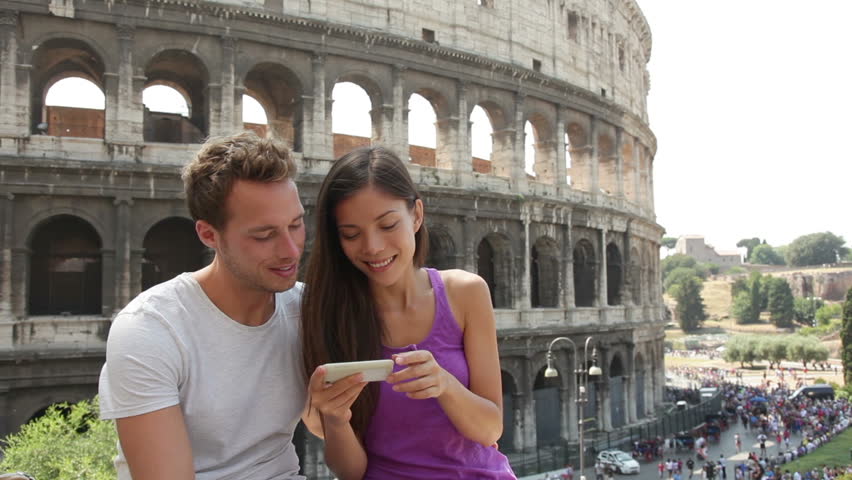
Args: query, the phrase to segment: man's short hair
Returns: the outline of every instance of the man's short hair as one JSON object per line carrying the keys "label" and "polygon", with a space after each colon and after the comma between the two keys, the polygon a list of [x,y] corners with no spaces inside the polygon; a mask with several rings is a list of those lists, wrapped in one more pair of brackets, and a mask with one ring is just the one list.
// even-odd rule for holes
{"label": "man's short hair", "polygon": [[192,161],[183,168],[182,175],[187,204],[193,220],[204,220],[215,228],[221,230],[228,220],[225,204],[236,180],[244,180],[258,182],[277,182],[296,178],[297,168],[289,149],[283,142],[272,139],[261,138],[253,132],[248,131],[234,135],[208,139]]}

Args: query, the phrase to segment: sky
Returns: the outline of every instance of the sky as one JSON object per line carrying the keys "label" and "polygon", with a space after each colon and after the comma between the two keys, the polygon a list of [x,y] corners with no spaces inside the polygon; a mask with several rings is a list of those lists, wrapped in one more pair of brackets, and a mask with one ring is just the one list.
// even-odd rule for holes
{"label": "sky", "polygon": [[[654,161],[654,188],[657,222],[666,229],[666,236],[701,235],[718,250],[732,250],[741,238],[759,237],[774,246],[785,245],[802,234],[827,231],[843,236],[852,246],[852,221],[846,221],[847,192],[852,193],[852,163],[842,141],[852,133],[852,27],[852,0],[637,0],[650,26],[654,38],[649,68],[651,85],[648,101],[650,125],[659,142]],[[333,91],[333,132],[370,136],[369,97],[354,84],[338,84]],[[153,111],[174,111],[186,114],[186,103],[176,91],[156,85],[145,90],[142,101]],[[96,87],[77,84],[68,89],[51,88],[47,104],[67,104],[100,96],[99,108],[103,108],[103,95]],[[434,113],[425,98],[411,97],[409,125],[411,132],[434,132]],[[490,126],[481,108],[472,115],[473,155],[488,159],[490,152]],[[244,97],[244,121],[267,123],[262,108],[250,97]],[[410,144],[435,147],[434,135],[411,136]],[[54,90],[73,92],[64,99],[50,99]],[[531,144],[534,136],[528,130],[527,143]],[[60,82],[87,82],[69,78]],[[349,116],[334,112],[360,112]],[[528,172],[533,158],[528,154]]]}
{"label": "sky", "polygon": [[803,234],[827,231],[843,236],[852,245],[852,223],[848,214],[852,192],[852,162],[844,146],[852,131],[852,27],[852,2],[844,0],[638,0],[652,31],[653,43],[649,68],[651,85],[648,103],[650,126],[659,144],[654,160],[655,206],[658,221],[670,236],[700,234],[719,250],[732,250],[741,238],[759,237],[774,246],[784,245]]}

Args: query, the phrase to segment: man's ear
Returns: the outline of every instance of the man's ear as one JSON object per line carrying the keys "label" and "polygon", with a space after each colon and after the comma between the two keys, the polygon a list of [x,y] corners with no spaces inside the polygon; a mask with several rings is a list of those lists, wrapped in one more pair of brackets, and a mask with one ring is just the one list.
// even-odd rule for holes
{"label": "man's ear", "polygon": [[210,224],[206,221],[202,220],[197,220],[195,224],[195,229],[199,239],[204,245],[216,251],[219,241],[219,232]]}

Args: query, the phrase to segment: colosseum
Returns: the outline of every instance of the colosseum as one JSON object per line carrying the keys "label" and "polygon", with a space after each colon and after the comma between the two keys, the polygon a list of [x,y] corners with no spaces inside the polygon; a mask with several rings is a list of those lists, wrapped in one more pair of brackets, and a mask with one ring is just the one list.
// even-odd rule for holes
{"label": "colosseum", "polygon": [[[410,171],[425,195],[432,266],[475,271],[488,282],[496,311],[503,378],[505,428],[499,447],[510,455],[524,455],[550,445],[577,445],[578,422],[572,361],[583,356],[584,339],[592,336],[603,378],[589,383],[589,401],[582,407],[585,431],[613,433],[652,418],[663,400],[663,321],[658,250],[663,228],[655,222],[652,165],[657,143],[647,121],[651,31],[635,0],[371,0],[5,0],[0,8],[0,421],[0,434],[10,433],[54,403],[94,396],[111,317],[139,292],[180,272],[201,268],[213,255],[198,242],[182,198],[179,167],[193,155],[203,138],[249,128],[288,141],[299,159],[301,195],[309,217],[321,179],[337,155],[358,144],[384,144],[410,160]],[[353,83],[369,97],[368,136],[332,132],[333,89],[340,83]],[[94,84],[104,97],[103,109],[52,105],[47,94],[59,82],[72,76]],[[435,145],[409,144],[409,101],[414,95],[425,99],[434,111]],[[143,103],[143,91],[154,86],[170,87],[187,102],[186,114],[155,111]],[[471,114],[478,108],[486,113],[491,153],[474,155]],[[298,437],[305,470],[316,473],[321,458],[314,439]],[[574,339],[579,353],[560,342],[554,348],[557,378],[544,377],[548,344],[559,335]],[[243,120],[243,103],[256,100],[266,114],[266,124]]]}

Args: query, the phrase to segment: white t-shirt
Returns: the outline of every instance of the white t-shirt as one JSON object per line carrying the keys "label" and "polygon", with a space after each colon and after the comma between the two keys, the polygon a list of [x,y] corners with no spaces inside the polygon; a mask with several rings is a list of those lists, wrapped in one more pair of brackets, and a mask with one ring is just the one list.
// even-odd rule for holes
{"label": "white t-shirt", "polygon": [[[143,414],[180,404],[189,435],[197,480],[238,479],[262,480],[302,479],[292,437],[306,402],[306,380],[303,373],[299,334],[300,306],[303,283],[277,295],[274,315],[261,326],[252,327],[241,324],[228,317],[213,304],[190,273],[184,273],[139,295],[118,314],[112,323],[107,344],[106,362],[101,373],[99,387],[101,419],[114,419]],[[120,446],[116,463],[119,480],[132,480]]]}

